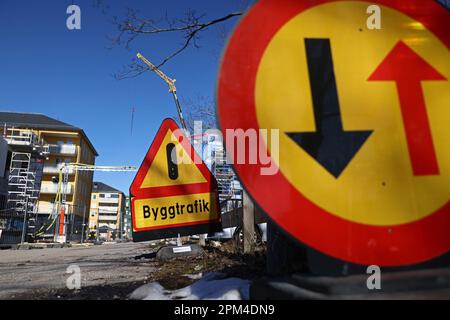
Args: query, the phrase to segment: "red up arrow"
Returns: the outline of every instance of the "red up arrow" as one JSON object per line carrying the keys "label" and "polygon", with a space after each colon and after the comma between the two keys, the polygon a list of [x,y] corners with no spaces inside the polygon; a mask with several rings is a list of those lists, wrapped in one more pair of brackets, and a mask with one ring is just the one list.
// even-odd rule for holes
{"label": "red up arrow", "polygon": [[414,176],[427,175],[439,175],[439,169],[437,161],[423,93],[421,85],[421,81],[430,80],[447,80],[444,77],[422,58],[401,41],[396,44],[396,45],[368,79],[370,81],[396,81],[400,104],[413,171]]}

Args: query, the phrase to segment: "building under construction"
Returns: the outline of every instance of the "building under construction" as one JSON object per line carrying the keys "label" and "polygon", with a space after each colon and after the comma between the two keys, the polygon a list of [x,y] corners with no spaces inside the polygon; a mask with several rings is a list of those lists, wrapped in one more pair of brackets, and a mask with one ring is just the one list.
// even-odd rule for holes
{"label": "building under construction", "polygon": [[[2,133],[4,143],[2,152],[4,160],[2,170],[5,183],[4,188],[4,194],[1,208],[3,219],[0,220],[0,228],[2,231],[0,241],[8,243],[24,242],[33,233],[36,226],[38,200],[40,192],[43,170],[44,159],[49,154],[49,146],[31,130],[22,130],[4,125]],[[11,218],[5,219],[6,215]]]}
{"label": "building under construction", "polygon": [[[55,200],[58,189],[58,173],[63,163],[80,162],[90,164],[94,164],[97,153],[82,129],[70,125],[41,114],[6,112],[0,112],[0,136],[2,136],[0,163],[0,230],[0,245],[39,240],[55,241],[56,225],[51,217],[56,215],[55,208]],[[68,216],[67,224],[70,224],[70,235],[75,238],[81,237],[82,226],[86,223],[88,216],[93,176],[93,172],[78,172],[74,170],[69,170],[68,184],[64,189],[67,194]],[[35,239],[38,230],[41,237]]]}
{"label": "building under construction", "polygon": [[242,201],[242,187],[233,170],[232,165],[227,162],[226,152],[221,139],[218,135],[211,134],[193,138],[194,147],[199,154],[201,154],[204,161],[216,179],[218,188],[219,201],[222,205],[222,207],[225,211],[232,210],[229,206],[236,207],[236,202]]}
{"label": "building under construction", "polygon": [[89,218],[89,236],[93,235],[97,239],[109,241],[114,240],[118,238],[122,238],[124,228],[125,202],[125,194],[119,190],[101,182],[94,182],[93,187],[91,201],[91,206]]}

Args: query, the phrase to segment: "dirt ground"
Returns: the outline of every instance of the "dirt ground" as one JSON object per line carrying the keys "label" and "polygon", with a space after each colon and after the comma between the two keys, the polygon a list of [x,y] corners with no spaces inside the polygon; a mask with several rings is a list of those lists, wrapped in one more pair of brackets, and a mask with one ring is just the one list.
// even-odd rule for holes
{"label": "dirt ground", "polygon": [[[181,257],[165,262],[158,261],[156,257],[157,250],[165,243],[158,242],[106,244],[57,249],[9,250],[0,250],[0,299],[31,299],[35,300],[50,299],[87,299],[96,300],[127,299],[128,295],[141,285],[151,282],[157,281],[164,287],[171,290],[181,288],[191,284],[194,280],[185,275],[215,271],[225,273],[230,276],[251,279],[261,276],[265,273],[265,248],[261,246],[257,248],[255,253],[251,255],[242,255],[232,240],[224,243],[212,242],[208,243],[202,255],[194,257]],[[69,290],[66,286],[66,280],[71,275],[66,273],[67,267],[74,264],[79,266],[81,271],[81,290]]]}

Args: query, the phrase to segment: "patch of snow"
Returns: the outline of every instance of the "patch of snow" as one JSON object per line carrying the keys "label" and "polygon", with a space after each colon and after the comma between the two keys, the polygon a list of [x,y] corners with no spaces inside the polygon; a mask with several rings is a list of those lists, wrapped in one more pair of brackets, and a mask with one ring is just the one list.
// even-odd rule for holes
{"label": "patch of snow", "polygon": [[203,273],[200,273],[196,274],[183,274],[183,276],[193,280],[198,280],[202,278],[203,277]]}
{"label": "patch of snow", "polygon": [[237,278],[226,278],[226,274],[213,272],[211,273],[207,273],[196,282],[189,286],[176,290],[165,290],[160,284],[156,282],[144,285],[135,290],[129,297],[135,300],[171,300],[175,299],[188,300],[245,300],[249,299],[249,295],[250,281],[248,280]]}
{"label": "patch of snow", "polygon": [[220,247],[222,245],[220,241],[211,241],[212,246],[216,248]]}

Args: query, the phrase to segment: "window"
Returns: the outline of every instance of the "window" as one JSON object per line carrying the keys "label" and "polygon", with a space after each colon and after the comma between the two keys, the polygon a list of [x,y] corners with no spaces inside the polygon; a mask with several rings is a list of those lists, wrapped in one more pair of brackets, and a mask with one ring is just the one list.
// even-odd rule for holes
{"label": "window", "polygon": [[100,194],[99,197],[101,198],[105,198],[105,194]]}
{"label": "window", "polygon": [[96,199],[96,195],[94,193],[92,196],[93,201],[94,200]]}
{"label": "window", "polygon": [[119,198],[119,195],[117,194],[112,194],[111,193],[110,198]]}

